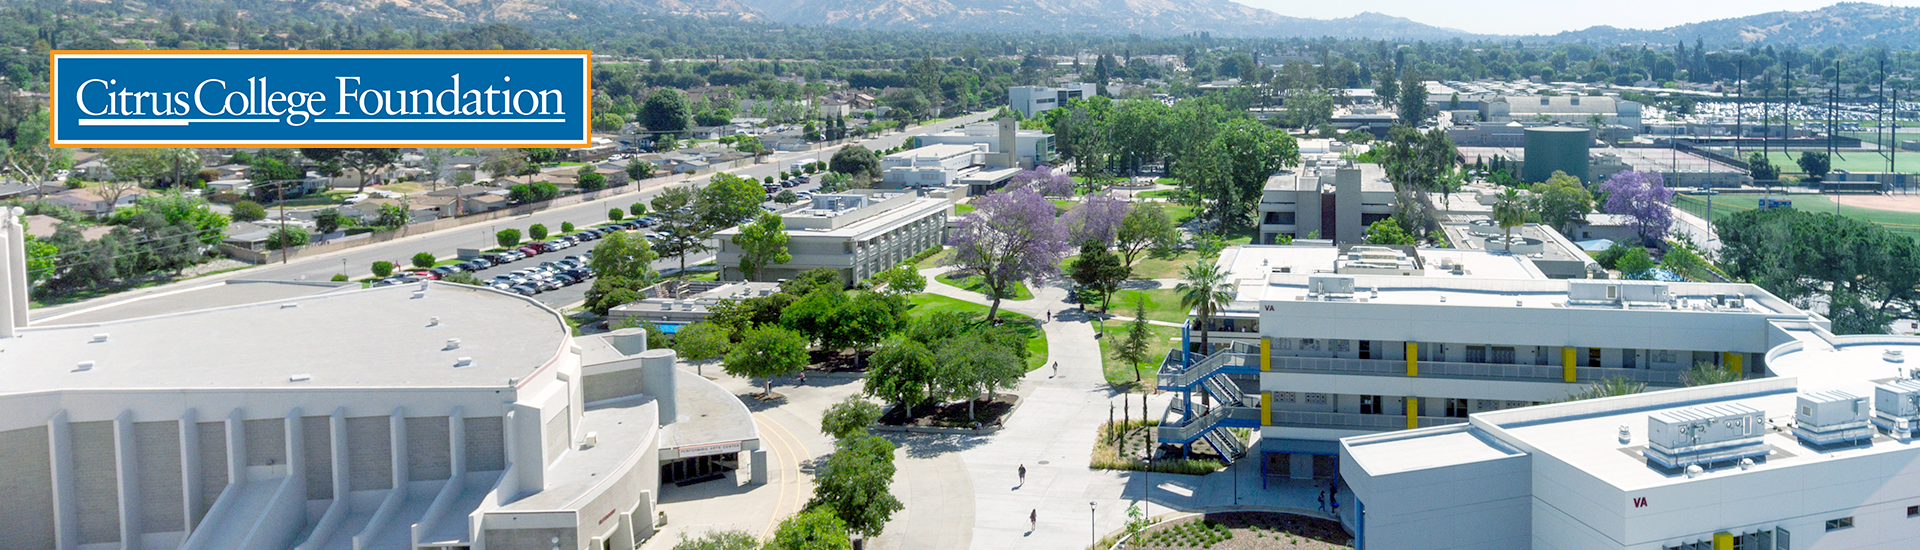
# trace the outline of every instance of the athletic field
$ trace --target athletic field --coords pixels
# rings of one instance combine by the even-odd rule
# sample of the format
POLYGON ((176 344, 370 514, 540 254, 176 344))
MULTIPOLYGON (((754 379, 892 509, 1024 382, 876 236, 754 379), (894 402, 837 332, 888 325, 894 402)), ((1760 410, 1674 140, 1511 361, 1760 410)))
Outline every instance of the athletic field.
MULTIPOLYGON (((1793 208, 1811 212, 1833 213, 1877 224, 1899 234, 1920 240, 1920 195, 1828 195, 1807 193, 1766 195, 1752 194, 1722 194, 1714 196, 1712 202, 1712 220, 1737 212, 1755 209, 1763 196, 1791 200, 1793 208)), ((1699 216, 1707 217, 1707 196, 1701 195, 1681 194, 1675 196, 1675 206, 1699 216)))

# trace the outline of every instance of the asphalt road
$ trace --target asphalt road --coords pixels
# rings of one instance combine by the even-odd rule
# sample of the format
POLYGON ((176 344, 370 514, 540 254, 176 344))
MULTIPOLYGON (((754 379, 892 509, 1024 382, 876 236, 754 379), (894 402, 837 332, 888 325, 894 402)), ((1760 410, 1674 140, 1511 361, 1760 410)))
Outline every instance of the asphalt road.
MULTIPOLYGON (((30 317, 36 319, 84 308, 92 308, 170 290, 184 284, 198 285, 225 279, 324 281, 341 272, 357 279, 369 275, 371 263, 383 260, 405 265, 410 257, 419 252, 430 252, 441 258, 453 258, 460 248, 492 248, 496 231, 512 227, 523 229, 535 223, 558 229, 565 221, 584 227, 606 221, 606 210, 615 206, 624 208, 636 202, 649 201, 664 189, 689 185, 704 185, 711 177, 703 175, 693 178, 678 176, 643 180, 639 191, 488 223, 475 224, 309 257, 297 258, 287 263, 256 266, 227 273, 122 293, 86 301, 30 311, 30 317)), ((770 155, 764 163, 726 171, 758 180, 785 170, 790 161, 809 157, 826 160, 841 147, 840 146, 770 155)), ((884 149, 900 145, 908 137, 927 134, 986 119, 992 112, 979 112, 902 132, 858 142, 871 149, 884 149)), ((580 301, 578 294, 566 300, 568 293, 584 293, 586 285, 575 286, 545 294, 541 301, 557 307, 580 301)), ((688 258, 688 267, 712 259, 711 253, 688 258)), ((678 259, 656 263, 656 268, 679 267, 678 259)), ((557 257, 589 250, 588 245, 566 250, 557 257)), ((527 260, 508 265, 524 267, 527 260)), ((554 256, 550 252, 534 258, 554 256)))

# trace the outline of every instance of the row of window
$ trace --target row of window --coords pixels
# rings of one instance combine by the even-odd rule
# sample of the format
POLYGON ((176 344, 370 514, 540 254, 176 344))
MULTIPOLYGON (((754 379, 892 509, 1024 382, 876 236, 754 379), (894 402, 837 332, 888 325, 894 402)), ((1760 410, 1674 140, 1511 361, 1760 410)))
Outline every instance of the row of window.
MULTIPOLYGON (((1435 400, 1444 404, 1444 417, 1464 418, 1473 412, 1530 406, 1536 404, 1528 401, 1517 401, 1453 398, 1440 398, 1435 400)), ((1273 393, 1273 402, 1283 404, 1328 405, 1332 400, 1332 394, 1322 393, 1281 391, 1273 393)), ((1360 400, 1360 414, 1390 414, 1385 406, 1387 402, 1381 395, 1361 395, 1360 400)))
MULTIPOLYGON (((1772 530, 1761 530, 1738 534, 1733 537, 1733 549, 1738 550, 1791 550, 1790 533, 1786 528, 1777 528, 1772 530)), ((1824 521, 1824 531, 1829 532, 1845 530, 1855 527, 1855 517, 1849 516, 1824 521)), ((1662 550, 1713 550, 1713 542, 1709 540, 1663 546, 1662 550)), ((1906 518, 1920 517, 1920 506, 1907 506, 1906 518)))

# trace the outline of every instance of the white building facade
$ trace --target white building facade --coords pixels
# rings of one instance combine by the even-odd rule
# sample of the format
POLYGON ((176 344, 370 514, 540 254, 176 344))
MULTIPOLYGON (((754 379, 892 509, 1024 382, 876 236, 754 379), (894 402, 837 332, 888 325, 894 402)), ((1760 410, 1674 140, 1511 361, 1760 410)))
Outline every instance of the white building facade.
POLYGON ((1067 105, 1071 100, 1095 97, 1097 90, 1096 85, 1091 83, 1065 83, 1058 87, 1034 86, 1021 86, 1008 88, 1010 107, 1019 112, 1023 117, 1030 118, 1038 113, 1067 105))
MULTIPOLYGON (((24 327, 24 306, 10 290, 0 296, 14 314, 0 323, 0 371, 9 381, 0 398, 0 548, 77 550, 100 548, 350 548, 575 549, 631 548, 652 534, 662 475, 678 476, 709 449, 760 454, 750 415, 725 389, 675 367, 671 350, 646 350, 643 333, 619 332, 602 338, 574 339, 559 312, 522 297, 471 286, 431 284, 342 290, 301 297, 87 324, 24 327)), ((9 265, 21 253, 13 220, 0 218, 0 265, 9 265)))

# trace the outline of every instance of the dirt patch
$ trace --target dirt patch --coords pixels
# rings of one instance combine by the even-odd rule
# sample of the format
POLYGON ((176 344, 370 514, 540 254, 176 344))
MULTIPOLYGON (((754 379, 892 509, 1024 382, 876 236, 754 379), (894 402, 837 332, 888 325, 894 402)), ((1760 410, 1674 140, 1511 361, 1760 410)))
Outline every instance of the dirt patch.
POLYGON ((976 423, 981 426, 999 425, 1015 407, 1020 397, 1010 394, 1000 394, 992 400, 978 399, 972 401, 973 417, 969 417, 969 402, 965 401, 935 405, 924 405, 913 408, 910 415, 903 412, 898 405, 890 407, 880 420, 882 424, 890 426, 931 427, 973 427, 976 423))
POLYGON ((1162 550, 1183 549, 1234 550, 1323 550, 1350 549, 1351 537, 1334 521, 1290 514, 1262 512, 1228 512, 1212 514, 1166 523, 1145 532, 1128 543, 1130 548, 1162 550))
POLYGON ((1844 206, 1909 213, 1920 213, 1920 195, 1865 195, 1837 194, 1827 196, 1838 204, 1844 206))

